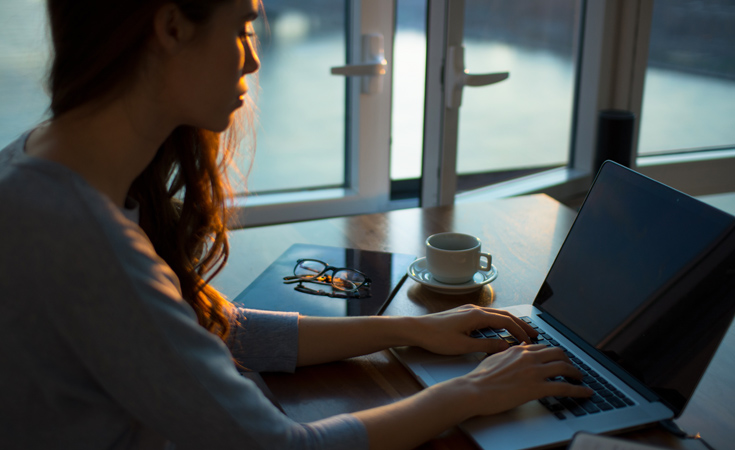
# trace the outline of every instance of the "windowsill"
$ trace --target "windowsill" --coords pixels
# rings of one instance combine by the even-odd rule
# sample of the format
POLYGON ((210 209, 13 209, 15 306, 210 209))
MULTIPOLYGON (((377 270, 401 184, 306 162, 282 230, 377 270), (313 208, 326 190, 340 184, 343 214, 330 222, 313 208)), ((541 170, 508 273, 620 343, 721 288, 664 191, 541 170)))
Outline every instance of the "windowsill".
MULTIPOLYGON (((244 226, 248 227, 384 211, 418 206, 418 199, 412 198, 383 202, 367 200, 356 201, 357 195, 353 190, 342 188, 330 188, 237 197, 233 203, 234 217, 231 225, 236 228, 244 226)), ((735 179, 731 176, 735 168, 735 149, 703 151, 676 154, 643 156, 637 159, 637 171, 691 195, 704 195, 735 191, 735 179)), ((478 189, 457 194, 455 199, 456 203, 467 203, 539 193, 546 194, 567 205, 575 205, 583 200, 594 176, 584 171, 562 167, 499 183, 478 189)))
POLYGON ((637 170, 643 174, 692 196, 708 195, 735 191, 735 177, 731 174, 735 173, 735 149, 724 149, 720 150, 709 150, 663 155, 642 156, 637 159, 637 170))
POLYGON ((233 204, 234 207, 252 207, 268 205, 280 205, 292 203, 299 203, 331 200, 344 198, 354 194, 351 190, 340 188, 329 188, 325 189, 320 189, 275 193, 244 195, 240 195, 235 198, 233 204))
POLYGON ((563 202, 567 199, 574 198, 587 191, 592 179, 589 173, 578 170, 562 167, 508 181, 456 195, 456 203, 465 203, 496 199, 530 194, 545 193, 563 202))
POLYGON ((720 160, 726 158, 735 158, 735 149, 724 149, 720 150, 712 150, 694 151, 678 153, 673 153, 662 155, 647 155, 639 156, 636 161, 638 167, 645 167, 668 164, 673 164, 689 162, 696 162, 716 160, 720 160))
POLYGON ((731 192, 727 193, 700 196, 696 198, 710 205, 720 209, 734 216, 735 216, 735 192, 731 192))
POLYGON ((242 228, 319 219, 360 213, 365 206, 355 201, 356 195, 353 190, 342 188, 327 188, 302 191, 262 194, 256 194, 236 197, 232 204, 232 216, 228 225, 232 229, 242 228))
MULTIPOLYGON (((637 166, 635 170, 691 195, 703 195, 735 191, 735 179, 731 175, 735 166, 735 149, 720 149, 661 155, 642 156, 636 159, 637 166)), ((579 203, 584 197, 595 175, 584 171, 562 167, 504 182, 456 195, 457 203, 472 202, 539 193, 544 193, 567 205, 579 203)))

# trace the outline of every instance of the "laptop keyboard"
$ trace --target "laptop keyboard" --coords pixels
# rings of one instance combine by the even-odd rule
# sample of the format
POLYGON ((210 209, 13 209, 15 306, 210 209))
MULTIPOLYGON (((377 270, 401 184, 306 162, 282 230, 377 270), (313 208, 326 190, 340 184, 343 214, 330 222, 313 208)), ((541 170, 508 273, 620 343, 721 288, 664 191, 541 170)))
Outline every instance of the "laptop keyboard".
MULTIPOLYGON (((548 335, 528 317, 519 317, 539 333, 535 343, 561 348, 584 377, 580 380, 561 377, 557 377, 556 380, 569 382, 575 384, 588 386, 596 392, 591 398, 547 397, 537 400, 560 420, 565 420, 569 417, 577 417, 611 411, 634 405, 635 403, 598 373, 548 335)), ((519 343, 507 330, 487 328, 480 330, 476 330, 471 333, 472 338, 495 338, 504 340, 511 345, 518 345, 519 343)))

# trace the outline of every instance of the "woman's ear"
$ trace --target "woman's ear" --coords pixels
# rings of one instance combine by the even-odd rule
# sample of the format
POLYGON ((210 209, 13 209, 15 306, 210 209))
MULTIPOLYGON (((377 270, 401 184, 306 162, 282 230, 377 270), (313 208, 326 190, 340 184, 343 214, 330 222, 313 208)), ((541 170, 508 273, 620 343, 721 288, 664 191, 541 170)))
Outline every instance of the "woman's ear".
POLYGON ((177 5, 173 3, 167 3, 161 6, 154 16, 153 29, 154 27, 154 39, 163 50, 169 52, 178 52, 182 45, 188 43, 194 35, 195 29, 195 24, 185 17, 177 5))

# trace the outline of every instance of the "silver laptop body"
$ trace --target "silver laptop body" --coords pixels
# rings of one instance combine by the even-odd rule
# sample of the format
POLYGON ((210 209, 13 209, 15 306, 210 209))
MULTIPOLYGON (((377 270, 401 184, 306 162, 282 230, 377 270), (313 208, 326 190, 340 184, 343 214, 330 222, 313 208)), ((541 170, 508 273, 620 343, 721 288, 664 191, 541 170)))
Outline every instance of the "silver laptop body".
MULTIPOLYGON (((606 162, 601 169, 533 304, 503 308, 541 328, 549 342, 564 348, 572 358, 588 369, 606 383, 603 390, 620 392, 627 403, 606 410, 574 412, 557 404, 570 399, 544 399, 545 403, 533 401, 502 414, 471 419, 460 426, 483 448, 500 450, 551 447, 570 441, 576 432, 613 433, 637 428, 680 415, 731 323, 735 309, 735 218, 666 186, 612 162, 606 162)), ((394 348, 394 353, 425 387, 468 373, 486 354, 474 354, 452 357, 441 356, 416 348, 394 348)))

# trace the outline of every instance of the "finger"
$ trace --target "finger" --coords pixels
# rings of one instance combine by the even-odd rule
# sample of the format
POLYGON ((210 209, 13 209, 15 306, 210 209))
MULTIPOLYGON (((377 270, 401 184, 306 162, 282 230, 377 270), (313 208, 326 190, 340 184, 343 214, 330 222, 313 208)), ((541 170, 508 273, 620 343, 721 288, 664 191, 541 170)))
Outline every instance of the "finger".
POLYGON ((507 342, 502 339, 494 338, 476 338, 468 337, 466 344, 466 352, 483 352, 488 354, 492 354, 507 350, 510 346, 507 342))
POLYGON ((528 323, 514 315, 508 313, 510 317, 514 322, 516 324, 530 337, 535 339, 540 333, 532 327, 528 323))
POLYGON ((529 324, 523 320, 507 311, 499 310, 498 311, 508 316, 526 332, 529 336, 534 337, 538 336, 539 333, 529 324))
POLYGON ((554 361, 542 365, 540 371, 541 376, 545 378, 554 378, 559 376, 580 379, 582 378, 582 374, 576 367, 569 363, 562 361, 554 361))
POLYGON ((522 327, 511 318, 508 318, 508 323, 504 328, 513 335, 519 342, 523 342, 527 344, 532 344, 531 335, 522 327))
POLYGON ((501 339, 485 339, 480 341, 482 341, 483 347, 481 351, 483 351, 489 354, 493 354, 507 350, 511 346, 507 342, 501 339))
POLYGON ((504 328, 510 332, 513 336, 521 342, 532 344, 531 338, 537 337, 539 333, 524 321, 507 311, 487 308, 486 311, 497 316, 505 316, 501 318, 504 328))
MULTIPOLYGON (((524 345, 519 345, 512 347, 515 351, 521 352, 525 351, 536 352, 541 352, 550 348, 544 344, 522 344, 524 345)), ((542 362, 544 361, 539 361, 542 362)))
POLYGON ((500 311, 491 311, 483 310, 481 315, 477 315, 478 322, 475 323, 475 327, 479 329, 487 327, 490 327, 494 329, 505 329, 516 339, 520 342, 531 344, 532 342, 529 336, 512 318, 500 311))
POLYGON ((571 362, 568 357, 561 348, 557 347, 550 347, 543 344, 537 344, 530 346, 523 346, 526 348, 532 348, 537 349, 537 361, 540 363, 549 363, 555 361, 563 361, 566 363, 571 365, 571 362))
MULTIPOLYGON (((497 344, 498 352, 503 351, 507 352, 513 359, 522 358, 524 352, 538 352, 548 348, 544 345, 540 344, 524 344, 511 346, 511 345, 506 343, 507 347, 503 349, 502 344, 497 344)), ((543 361, 538 360, 537 356, 532 356, 532 360, 528 360, 529 362, 537 364, 543 364, 543 361)), ((497 339, 486 339, 483 341, 492 341, 497 339)), ((501 339, 496 340, 504 343, 505 341, 501 339)), ((489 351, 486 353, 491 354, 489 351)))

